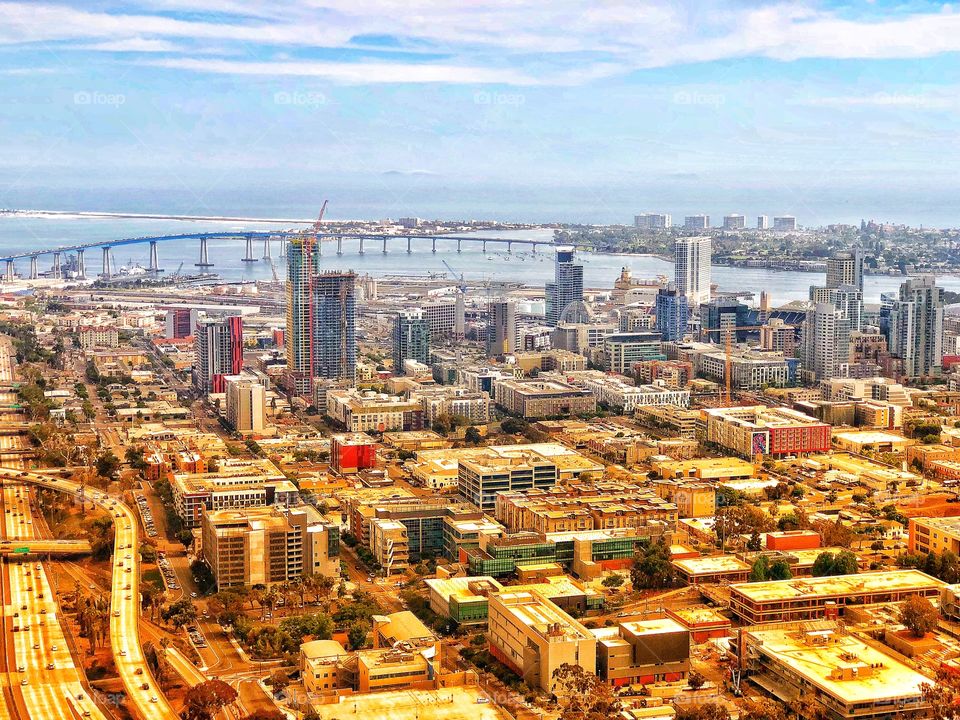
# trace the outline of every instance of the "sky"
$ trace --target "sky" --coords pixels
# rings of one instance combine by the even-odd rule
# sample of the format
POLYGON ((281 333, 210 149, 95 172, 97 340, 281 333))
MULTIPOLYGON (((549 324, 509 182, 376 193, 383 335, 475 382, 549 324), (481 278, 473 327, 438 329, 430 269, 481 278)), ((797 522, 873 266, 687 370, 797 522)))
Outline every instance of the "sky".
POLYGON ((761 0, 697 0, 669 2, 473 0, 112 0, 0 2, 0 207, 236 211, 244 203, 261 212, 315 208, 330 195, 332 216, 450 213, 612 221, 640 211, 786 213, 817 222, 871 218, 959 225, 960 7, 928 2, 765 2, 761 0))

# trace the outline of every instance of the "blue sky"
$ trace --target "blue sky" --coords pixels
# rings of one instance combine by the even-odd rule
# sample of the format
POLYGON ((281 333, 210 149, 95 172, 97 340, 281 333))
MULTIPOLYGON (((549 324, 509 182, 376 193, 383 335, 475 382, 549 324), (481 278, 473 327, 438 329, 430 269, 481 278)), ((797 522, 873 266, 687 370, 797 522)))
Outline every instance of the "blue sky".
POLYGON ((128 187, 133 176, 140 187, 185 192, 198 203, 233 190, 340 182, 356 187, 389 187, 397 178, 426 198, 436 186, 564 188, 567 196, 602 205, 608 188, 637 197, 635 210, 683 210, 679 197, 710 210, 764 193, 773 198, 769 211, 820 214, 813 198, 910 196, 910 203, 957 204, 960 8, 926 2, 621 2, 421 0, 295 0, 279 3, 262 0, 96 0, 50 3, 0 1, 0 206, 23 204, 41 187, 47 204, 57 205, 55 193, 128 187))

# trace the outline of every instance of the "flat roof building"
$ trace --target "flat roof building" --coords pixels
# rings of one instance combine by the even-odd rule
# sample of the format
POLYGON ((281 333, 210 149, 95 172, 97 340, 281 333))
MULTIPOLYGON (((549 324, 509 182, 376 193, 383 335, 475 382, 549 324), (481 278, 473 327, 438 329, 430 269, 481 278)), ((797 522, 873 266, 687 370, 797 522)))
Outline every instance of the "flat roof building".
POLYGON ((735 584, 730 587, 730 610, 745 623, 754 624, 821 619, 830 614, 842 615, 846 605, 899 602, 913 596, 932 598, 939 596, 943 582, 917 570, 904 570, 871 572, 852 575, 800 578, 785 580, 735 584))
POLYGON ((764 406, 710 408, 704 411, 707 419, 707 440, 744 457, 753 457, 757 455, 770 455, 779 456, 815 452, 825 452, 830 449, 831 426, 802 413, 784 408, 769 408, 764 406))

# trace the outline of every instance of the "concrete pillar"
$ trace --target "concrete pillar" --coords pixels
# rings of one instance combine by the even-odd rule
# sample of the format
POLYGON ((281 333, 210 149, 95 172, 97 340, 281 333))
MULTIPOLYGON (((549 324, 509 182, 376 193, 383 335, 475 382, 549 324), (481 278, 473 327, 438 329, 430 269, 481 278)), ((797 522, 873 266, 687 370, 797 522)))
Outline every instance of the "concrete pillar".
POLYGON ((37 256, 31 256, 30 261, 30 280, 36 280, 38 277, 37 260, 37 256))
POLYGON ((537 254, 537 243, 533 243, 532 248, 532 254, 537 254))
POLYGON ((249 263, 256 262, 256 259, 253 255, 253 236, 246 236, 246 251, 245 256, 241 261, 249 263))
POLYGON ((359 252, 360 256, 365 254, 364 245, 364 238, 361 236, 359 239, 359 252))
POLYGON ((512 254, 512 243, 511 241, 507 241, 507 250, 509 254, 512 254))
POLYGON ((53 264, 52 271, 54 279, 61 279, 61 270, 60 253, 56 251, 53 255, 53 264))
POLYGON ((342 247, 342 236, 337 236, 337 255, 341 255, 343 254, 342 247))
POLYGON ((268 236, 264 238, 263 249, 263 259, 271 259, 271 238, 268 236))
POLYGON ((486 253, 487 248, 486 247, 486 240, 483 240, 482 243, 482 252, 485 253, 486 253))
POLYGON ((382 239, 382 252, 383 254, 387 254, 387 238, 385 235, 382 239))
POLYGON ((150 241, 149 263, 148 270, 155 273, 160 271, 158 259, 157 241, 150 241))
POLYGON ((199 261, 194 265, 202 268, 213 266, 209 261, 208 255, 207 238, 202 236, 200 239, 200 246, 199 261))
POLYGON ((111 251, 109 246, 102 246, 102 269, 101 276, 106 279, 110 279, 112 275, 111 268, 111 251))
POLYGON ((461 244, 462 243, 461 239, 458 239, 457 242, 457 253, 461 253, 462 249, 461 244))
POLYGON ((86 279, 85 270, 84 249, 78 249, 77 254, 77 277, 80 279, 86 279))
POLYGON ((287 237, 283 234, 280 238, 280 249, 279 258, 285 258, 287 254, 287 237))
POLYGON ((410 237, 408 237, 407 240, 407 254, 411 254, 412 250, 411 245, 412 241, 410 237))
POLYGON ((15 269, 14 260, 8 259, 6 262, 6 269, 5 276, 7 282, 13 282, 15 275, 15 269))
POLYGON ((432 238, 432 252, 435 253, 437 252, 436 247, 436 238, 432 238))

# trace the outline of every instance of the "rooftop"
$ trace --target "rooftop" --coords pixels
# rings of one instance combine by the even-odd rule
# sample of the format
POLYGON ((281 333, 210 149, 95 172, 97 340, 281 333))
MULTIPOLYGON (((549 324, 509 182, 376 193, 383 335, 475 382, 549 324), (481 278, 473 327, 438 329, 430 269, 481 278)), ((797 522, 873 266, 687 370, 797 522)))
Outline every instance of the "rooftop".
POLYGON ((759 640, 758 651, 775 659, 845 705, 917 697, 921 694, 920 686, 931 681, 889 655, 847 635, 830 630, 802 631, 789 627, 748 631, 751 637, 759 640))
POLYGON ((766 602, 784 600, 809 599, 826 596, 846 596, 870 593, 926 588, 938 588, 944 585, 941 581, 917 570, 903 570, 868 572, 855 575, 818 577, 749 583, 739 583, 731 586, 731 591, 738 593, 755 602, 766 602))
POLYGON ((689 575, 706 575, 718 573, 749 572, 752 567, 732 555, 711 556, 673 560, 672 563, 689 575))

